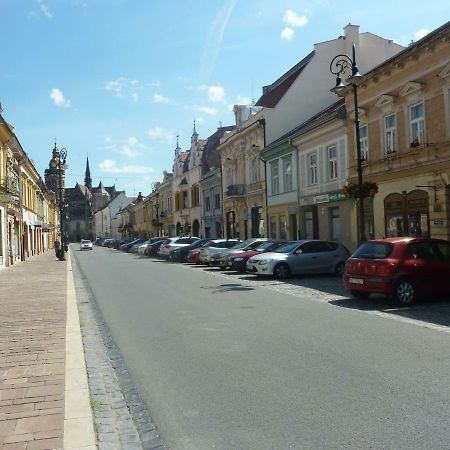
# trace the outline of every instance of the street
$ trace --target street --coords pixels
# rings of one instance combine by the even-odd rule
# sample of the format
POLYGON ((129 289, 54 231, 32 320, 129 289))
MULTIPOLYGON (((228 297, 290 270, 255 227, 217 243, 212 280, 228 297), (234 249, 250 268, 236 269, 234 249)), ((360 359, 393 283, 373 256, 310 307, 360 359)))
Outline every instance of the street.
POLYGON ((450 405, 450 360, 448 351, 450 336, 450 301, 436 301, 400 310, 382 298, 355 302, 349 299, 339 279, 334 277, 300 277, 281 282, 271 279, 260 279, 204 267, 176 264, 100 247, 83 253, 74 245, 72 250, 150 415, 168 450, 201 449, 418 448, 447 448, 450 440, 450 421, 446 412, 450 405))

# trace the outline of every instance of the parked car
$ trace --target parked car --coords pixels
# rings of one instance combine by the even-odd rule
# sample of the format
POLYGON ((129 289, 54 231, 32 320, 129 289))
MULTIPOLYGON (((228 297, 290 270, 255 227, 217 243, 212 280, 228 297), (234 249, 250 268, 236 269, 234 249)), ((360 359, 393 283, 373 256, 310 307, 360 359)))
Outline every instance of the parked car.
POLYGON ((337 275, 342 276, 344 272, 345 263, 349 256, 349 251, 342 245, 336 242, 317 240, 300 240, 293 241, 279 248, 274 252, 270 252, 251 257, 247 262, 246 272, 258 275, 272 275, 280 279, 287 279, 290 275, 303 274, 310 274, 333 273, 337 275))
POLYGON ((136 239, 128 243, 124 244, 121 246, 121 250, 126 251, 124 252, 129 252, 133 245, 144 243, 143 242, 147 239, 143 239, 139 238, 141 239, 136 239))
POLYGON ((148 246, 158 241, 167 239, 167 237, 154 237, 147 240, 143 243, 140 245, 139 245, 137 253, 141 254, 145 254, 145 252, 148 246))
POLYGON ((241 242, 240 240, 236 239, 215 239, 210 241, 207 245, 203 246, 199 254, 200 263, 203 264, 209 265, 209 260, 211 255, 218 253, 226 249, 231 248, 241 242))
POLYGON ((158 251, 163 243, 166 242, 167 239, 163 239, 147 245, 147 247, 144 253, 147 256, 156 256, 158 251))
POLYGON ((114 240, 111 238, 107 238, 103 240, 102 245, 103 247, 112 248, 112 247, 114 240))
POLYGON ((210 241, 210 239, 199 239, 193 243, 185 246, 181 246, 170 251, 169 256, 169 260, 173 261, 186 262, 188 256, 191 251, 195 249, 199 249, 210 241))
POLYGON ((231 268, 238 271, 245 272, 246 268, 247 261, 253 256, 264 253, 276 251, 280 247, 287 244, 288 241, 271 239, 267 241, 262 243, 261 243, 254 249, 230 256, 231 268))
POLYGON ((93 243, 89 240, 82 239, 80 245, 80 249, 81 251, 86 250, 93 250, 93 243))
POLYGON ((229 249, 224 250, 214 255, 211 255, 209 262, 211 266, 217 266, 224 270, 231 267, 231 263, 230 258, 234 255, 247 251, 251 250, 255 248, 263 242, 267 242, 267 238, 252 238, 244 241, 240 243, 229 249))
POLYGON ((393 298, 398 305, 405 306, 411 305, 419 298, 427 296, 441 296, 450 294, 450 242, 443 240, 427 238, 397 237, 364 242, 351 256, 345 265, 344 284, 354 298, 366 298, 372 293, 379 293, 393 298))
POLYGON ((170 251, 178 247, 182 246, 186 246, 191 244, 200 239, 201 238, 195 237, 176 237, 170 238, 160 247, 158 254, 160 256, 168 258, 170 251))

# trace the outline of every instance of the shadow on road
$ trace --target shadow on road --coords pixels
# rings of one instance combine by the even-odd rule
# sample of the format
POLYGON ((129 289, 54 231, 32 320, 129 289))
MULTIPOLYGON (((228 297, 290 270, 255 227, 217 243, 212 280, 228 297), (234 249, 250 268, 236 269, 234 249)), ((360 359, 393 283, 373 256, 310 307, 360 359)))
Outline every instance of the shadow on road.
POLYGON ((348 298, 344 299, 331 300, 329 303, 335 306, 357 310, 368 311, 378 311, 410 319, 422 321, 441 326, 450 327, 450 299, 430 299, 419 303, 410 307, 398 307, 391 302, 387 298, 380 296, 373 296, 366 300, 357 300, 348 298))
POLYGON ((213 293, 233 292, 240 291, 250 291, 255 289, 252 287, 247 287, 240 284, 234 283, 229 283, 227 284, 222 284, 215 286, 201 286, 202 289, 209 289, 213 293))

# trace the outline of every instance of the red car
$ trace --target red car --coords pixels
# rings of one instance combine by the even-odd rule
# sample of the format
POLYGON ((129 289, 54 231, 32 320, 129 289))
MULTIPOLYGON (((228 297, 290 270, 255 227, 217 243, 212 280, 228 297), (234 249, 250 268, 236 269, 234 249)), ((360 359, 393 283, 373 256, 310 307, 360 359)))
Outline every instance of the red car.
POLYGON ((246 272, 246 265, 248 260, 253 256, 266 252, 272 252, 281 246, 286 244, 288 241, 280 240, 276 240, 272 239, 262 243, 258 246, 252 250, 237 254, 230 257, 231 269, 237 271, 246 272))
POLYGON ((428 296, 442 296, 450 294, 450 242, 443 240, 427 238, 397 237, 368 241, 362 244, 346 262, 343 280, 346 288, 355 298, 366 298, 372 293, 379 293, 392 297, 399 305, 408 306, 415 302, 418 298, 428 296))

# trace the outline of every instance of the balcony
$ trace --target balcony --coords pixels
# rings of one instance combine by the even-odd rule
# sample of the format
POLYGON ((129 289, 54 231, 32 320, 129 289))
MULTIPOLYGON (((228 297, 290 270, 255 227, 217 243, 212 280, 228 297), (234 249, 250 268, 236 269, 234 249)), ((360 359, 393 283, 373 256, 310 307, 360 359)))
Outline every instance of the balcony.
POLYGON ((234 184, 236 185, 232 185, 228 186, 227 191, 226 193, 228 197, 241 197, 245 195, 245 185, 243 184, 234 184))
POLYGON ((18 203, 19 199, 19 193, 18 184, 17 180, 10 177, 0 178, 0 202, 9 203, 18 203))

